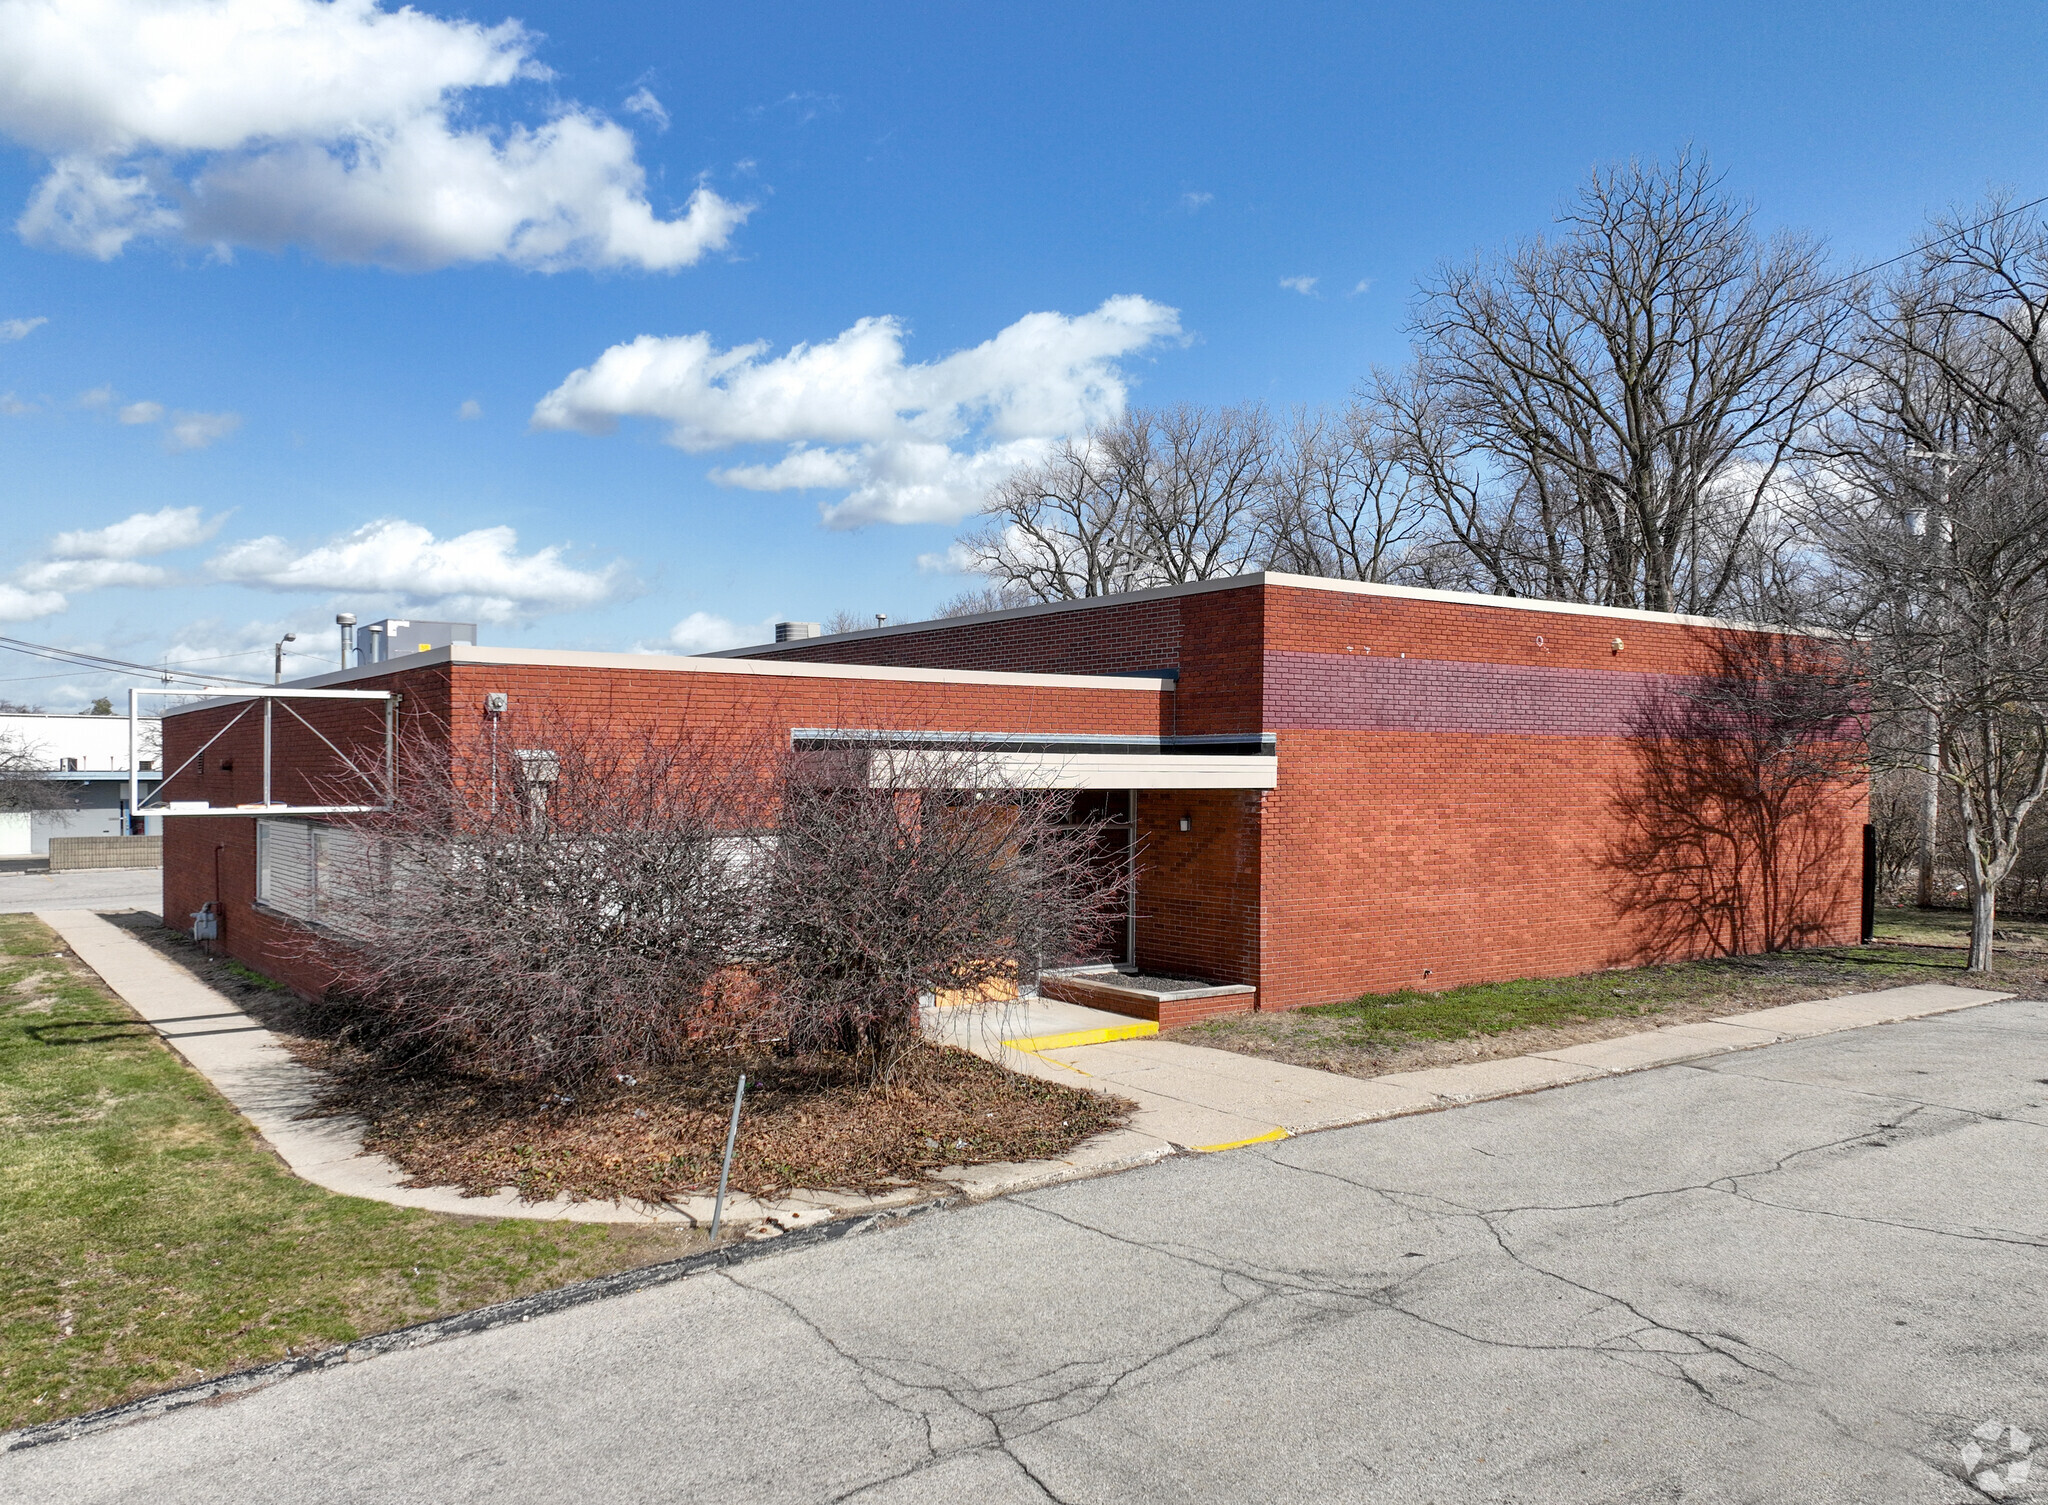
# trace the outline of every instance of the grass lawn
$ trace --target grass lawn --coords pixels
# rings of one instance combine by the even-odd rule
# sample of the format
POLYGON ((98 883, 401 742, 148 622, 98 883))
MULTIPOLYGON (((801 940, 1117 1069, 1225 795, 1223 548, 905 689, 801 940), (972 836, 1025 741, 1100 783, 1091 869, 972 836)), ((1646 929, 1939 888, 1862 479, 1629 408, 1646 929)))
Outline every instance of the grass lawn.
POLYGON ((45 1421, 535 1290, 693 1252, 702 1238, 669 1230, 440 1216, 327 1193, 293 1177, 240 1118, 29 916, 0 915, 0 1428, 45 1421))
MULTIPOLYGON (((1969 916, 1945 911, 1881 910, 1872 946, 1768 954, 1545 979, 1522 979, 1428 992, 1407 990, 1296 1010, 1214 1020, 1173 1032, 1186 1041, 1360 1076, 1470 1060, 1496 1058, 1797 1001, 1929 981, 1973 985, 1965 970, 1969 916)), ((2015 921, 2012 928, 2029 939, 2000 947, 1998 982, 1976 984, 2036 993, 2048 979, 2048 947, 2033 942, 2035 931, 2048 938, 2048 926, 2015 921)))

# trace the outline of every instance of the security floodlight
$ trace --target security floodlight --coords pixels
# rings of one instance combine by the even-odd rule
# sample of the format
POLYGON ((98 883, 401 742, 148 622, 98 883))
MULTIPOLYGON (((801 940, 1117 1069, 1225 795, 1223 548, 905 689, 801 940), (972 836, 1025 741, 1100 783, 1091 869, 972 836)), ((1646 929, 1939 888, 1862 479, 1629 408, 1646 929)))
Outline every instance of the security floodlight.
POLYGON ((281 684, 282 672, 282 660, 285 643, 296 641, 296 634, 288 631, 274 646, 274 671, 273 684, 281 684))

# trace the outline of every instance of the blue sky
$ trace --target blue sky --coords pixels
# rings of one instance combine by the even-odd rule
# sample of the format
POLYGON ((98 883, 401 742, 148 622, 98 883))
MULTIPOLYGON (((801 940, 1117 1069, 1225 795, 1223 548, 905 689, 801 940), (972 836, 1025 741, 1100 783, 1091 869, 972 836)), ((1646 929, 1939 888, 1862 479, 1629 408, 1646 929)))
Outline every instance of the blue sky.
MULTIPOLYGON (((1043 439, 1129 402, 1337 403, 1373 364, 1399 361, 1412 286, 1435 263, 1537 232, 1592 165, 1695 145, 1756 203, 1760 221, 1819 233, 1845 268, 1895 254, 1930 213, 1998 188, 2047 193, 2041 7, 1508 5, 1441 6, 424 6, 414 15, 318 0, 0 0, 0 206, 0 385, 0 633, 126 657, 258 674, 283 630, 331 663, 332 614, 482 615, 484 642, 678 651, 757 639, 776 616, 922 615, 970 582, 936 570, 980 481, 1043 439)), ((0 695, 64 709, 119 683, 0 653, 0 695)))

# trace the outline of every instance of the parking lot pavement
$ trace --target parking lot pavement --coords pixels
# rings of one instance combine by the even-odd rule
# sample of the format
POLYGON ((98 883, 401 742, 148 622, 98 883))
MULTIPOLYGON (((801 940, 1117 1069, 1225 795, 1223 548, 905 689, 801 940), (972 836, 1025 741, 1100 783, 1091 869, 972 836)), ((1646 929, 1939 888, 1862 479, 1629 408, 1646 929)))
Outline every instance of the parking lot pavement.
POLYGON ((1153 1166, 909 1220, 898 1228, 750 1260, 726 1272, 280 1383, 242 1398, 0 1456, 0 1498, 73 1501, 466 1500, 1026 1501, 1845 1502, 1891 1505, 2025 1497, 2048 1464, 2032 1440, 2048 1433, 2048 1005, 2014 1000, 1153 1166))
POLYGON ((57 872, 0 872, 0 913, 20 913, 38 910, 88 909, 95 910, 138 909, 160 914, 162 901, 162 869, 100 869, 57 872))

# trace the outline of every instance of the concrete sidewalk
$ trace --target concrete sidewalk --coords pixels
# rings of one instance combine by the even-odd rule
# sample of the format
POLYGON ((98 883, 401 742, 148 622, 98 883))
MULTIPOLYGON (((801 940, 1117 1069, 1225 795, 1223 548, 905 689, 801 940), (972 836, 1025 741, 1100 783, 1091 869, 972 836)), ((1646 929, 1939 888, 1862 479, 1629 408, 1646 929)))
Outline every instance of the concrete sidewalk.
MULTIPOLYGON (((987 1010, 937 1010, 929 1018, 934 1036, 1025 1074, 1112 1093, 1138 1105, 1127 1129, 1091 1143, 1098 1154, 1123 1156, 1231 1149, 1317 1131, 1545 1089, 1843 1030, 1945 1013, 2010 997, 2007 993, 1932 983, 1766 1009, 1518 1057, 1358 1078, 1157 1038, 1156 1025, 1055 1000, 1029 999, 987 1010)), ((977 1189, 1014 1168, 972 1167, 945 1174, 965 1189, 977 1189)))

